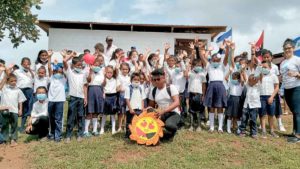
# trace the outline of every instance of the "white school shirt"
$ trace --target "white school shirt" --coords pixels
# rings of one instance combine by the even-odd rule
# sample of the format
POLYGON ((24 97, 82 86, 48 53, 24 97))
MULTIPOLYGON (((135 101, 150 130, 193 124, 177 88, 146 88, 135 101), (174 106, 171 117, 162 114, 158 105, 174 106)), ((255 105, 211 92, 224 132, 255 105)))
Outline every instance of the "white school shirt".
POLYGON ((116 60, 110 60, 108 63, 108 65, 112 66, 114 70, 116 68, 117 62, 116 60))
POLYGON ((245 87, 240 84, 242 83, 240 83, 236 85, 232 84, 233 83, 229 80, 228 84, 229 88, 229 94, 233 96, 241 96, 244 88, 245 87))
POLYGON ((206 77, 206 72, 202 72, 196 73, 192 70, 189 74, 189 75, 188 92, 195 93, 203 94, 202 89, 202 84, 207 82, 206 77))
POLYGON ((117 88, 120 84, 119 80, 118 80, 114 78, 108 79, 106 77, 106 84, 104 88, 104 93, 107 94, 113 94, 117 93, 117 88))
POLYGON ((118 78, 117 78, 120 83, 121 87, 121 92, 125 92, 126 88, 131 84, 130 76, 128 75, 123 76, 121 72, 118 76, 118 78))
MULTIPOLYGON (((130 104, 132 109, 137 109, 142 110, 142 103, 145 98, 146 100, 146 96, 145 93, 143 89, 140 84, 140 86, 137 88, 133 88, 132 91, 132 95, 130 99, 130 88, 129 86, 126 88, 124 97, 125 99, 129 99, 130 100, 130 104)), ((126 106, 126 111, 129 111, 128 106, 126 106)))
MULTIPOLYGON (((101 86, 104 80, 104 75, 105 67, 104 67, 97 73, 93 73, 91 76, 91 83, 90 81, 89 86, 101 86)), ((90 71, 92 71, 91 69, 90 71)))
POLYGON ((69 89, 69 95, 74 97, 83 98, 84 98, 84 85, 87 84, 87 75, 85 71, 81 71, 80 73, 76 73, 75 71, 71 69, 71 66, 69 66, 67 72, 66 70, 66 75, 68 79, 69 89))
POLYGON ((300 86, 300 79, 298 78, 289 76, 288 73, 289 71, 300 72, 300 57, 294 56, 293 56, 289 59, 285 59, 281 64, 280 68, 280 72, 282 76, 282 82, 285 88, 285 89, 289 89, 293 88, 298 87, 300 86))
POLYGON ((213 81, 222 81, 223 83, 225 76, 224 77, 225 71, 225 67, 223 63, 221 62, 220 61, 220 66, 216 68, 215 68, 209 63, 207 63, 206 68, 209 76, 209 80, 210 82, 213 81))
POLYGON ((50 79, 50 84, 48 94, 48 100, 51 102, 62 102, 66 101, 66 96, 65 89, 66 79, 64 78, 60 79, 56 79, 52 76, 50 79))
POLYGON ((30 72, 28 72, 30 71, 26 72, 22 69, 17 69, 19 70, 15 70, 14 73, 17 77, 17 87, 22 88, 33 88, 33 79, 30 72))
POLYGON ((11 88, 6 85, 5 84, 1 91, 1 97, 0 106, 4 106, 9 107, 9 112, 18 114, 18 109, 19 111, 18 104, 18 103, 22 103, 22 102, 26 101, 26 98, 22 91, 18 88, 17 87, 11 88))
POLYGON ((37 76, 35 76, 34 81, 34 93, 35 93, 37 88, 41 86, 45 87, 47 90, 49 82, 49 78, 48 77, 40 78, 37 76))
POLYGON ((247 84, 246 87, 247 87, 247 91, 245 100, 243 108, 248 108, 248 105, 250 109, 257 108, 261 108, 260 95, 260 83, 259 81, 256 85, 252 86, 252 87, 247 84))
MULTIPOLYGON (((173 103, 173 100, 169 95, 167 91, 167 86, 166 86, 162 89, 160 89, 156 88, 155 98, 154 99, 152 95, 153 89, 151 91, 149 95, 149 99, 156 102, 158 106, 158 108, 163 110, 167 108, 169 105, 173 103)), ((179 93, 177 89, 174 85, 171 84, 170 86, 171 96, 175 96, 178 95, 179 97, 179 93)), ((171 111, 178 113, 180 116, 180 111, 178 107, 177 107, 171 111)))
POLYGON ((48 116, 48 100, 46 100, 42 103, 41 103, 38 101, 36 101, 33 105, 31 114, 32 120, 32 124, 40 117, 44 116, 48 116))
POLYGON ((108 50, 106 45, 104 53, 105 57, 104 60, 105 58, 105 64, 108 64, 111 58, 113 53, 117 48, 118 47, 112 44, 112 45, 108 50))
POLYGON ((277 76, 281 75, 280 74, 278 66, 272 63, 271 64, 271 68, 270 72, 276 75, 277 76))
POLYGON ((267 74, 269 75, 264 75, 262 79, 260 91, 261 96, 271 96, 273 93, 275 88, 274 87, 275 84, 279 84, 279 82, 278 78, 275 74, 271 73, 267 74))

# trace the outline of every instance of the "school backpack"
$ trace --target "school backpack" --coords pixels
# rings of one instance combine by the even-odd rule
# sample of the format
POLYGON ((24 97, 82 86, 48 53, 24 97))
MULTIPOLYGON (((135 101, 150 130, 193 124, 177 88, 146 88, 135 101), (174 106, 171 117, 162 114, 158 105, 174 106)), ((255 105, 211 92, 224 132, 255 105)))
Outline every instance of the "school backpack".
MULTIPOLYGON (((167 85, 166 88, 168 94, 170 98, 172 98, 171 93, 170 85, 167 85)), ((155 101, 156 92, 157 90, 157 87, 154 87, 152 91, 152 96, 155 101)))
MULTIPOLYGON (((133 86, 131 85, 129 85, 130 93, 130 99, 129 99, 130 101, 133 93, 133 86)), ((142 95, 142 90, 141 86, 139 86, 139 90, 141 95, 142 95)))

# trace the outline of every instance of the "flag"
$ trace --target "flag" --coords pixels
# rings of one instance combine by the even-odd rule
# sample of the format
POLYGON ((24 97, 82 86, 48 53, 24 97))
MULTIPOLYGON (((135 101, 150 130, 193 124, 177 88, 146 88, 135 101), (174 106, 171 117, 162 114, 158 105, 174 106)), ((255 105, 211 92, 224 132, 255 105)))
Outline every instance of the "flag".
POLYGON ((263 49, 264 35, 264 31, 263 31, 258 40, 255 44, 256 52, 257 59, 261 62, 262 60, 262 55, 261 50, 263 49))
POLYGON ((222 42, 226 39, 230 38, 231 37, 232 39, 232 28, 217 38, 216 43, 222 42))
POLYGON ((294 55, 295 55, 299 57, 300 57, 300 36, 296 38, 295 37, 294 41, 296 45, 295 44, 295 48, 294 55))

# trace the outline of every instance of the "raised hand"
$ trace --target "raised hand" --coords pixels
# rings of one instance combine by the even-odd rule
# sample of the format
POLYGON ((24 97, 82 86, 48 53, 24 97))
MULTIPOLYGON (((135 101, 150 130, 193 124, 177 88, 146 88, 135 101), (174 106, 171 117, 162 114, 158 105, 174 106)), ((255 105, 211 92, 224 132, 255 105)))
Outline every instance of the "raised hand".
POLYGON ((167 51, 171 48, 170 43, 165 43, 164 46, 165 51, 167 51))
POLYGON ((53 54, 53 49, 52 51, 51 49, 47 51, 48 57, 51 57, 53 54))
POLYGON ((193 50, 195 49, 195 47, 194 42, 190 42, 189 44, 189 48, 193 50))

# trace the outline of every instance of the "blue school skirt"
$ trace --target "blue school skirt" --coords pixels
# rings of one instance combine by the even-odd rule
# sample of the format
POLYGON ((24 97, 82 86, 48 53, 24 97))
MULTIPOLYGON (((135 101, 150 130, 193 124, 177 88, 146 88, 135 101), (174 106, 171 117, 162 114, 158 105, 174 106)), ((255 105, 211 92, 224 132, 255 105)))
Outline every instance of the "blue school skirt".
POLYGON ((117 106, 117 102, 118 96, 117 98, 118 94, 116 93, 112 93, 114 94, 107 94, 105 95, 104 104, 104 109, 103 113, 106 115, 112 115, 116 114, 117 110, 118 112, 117 106))
POLYGON ((192 113, 197 113, 195 112, 203 113, 205 108, 204 108, 202 100, 202 94, 198 93, 191 93, 190 91, 189 96, 189 112, 192 113))
POLYGON ((227 108, 225 112, 226 115, 230 117, 239 118, 242 116, 241 96, 236 96, 230 95, 227 103, 227 108))
POLYGON ((93 86, 89 86, 88 89, 88 113, 103 113, 104 102, 103 93, 103 88, 100 86, 96 86, 97 85, 93 86))
POLYGON ((209 108, 223 108, 227 107, 227 103, 226 90, 224 85, 222 81, 211 81, 208 86, 206 94, 204 101, 204 105, 209 108))

